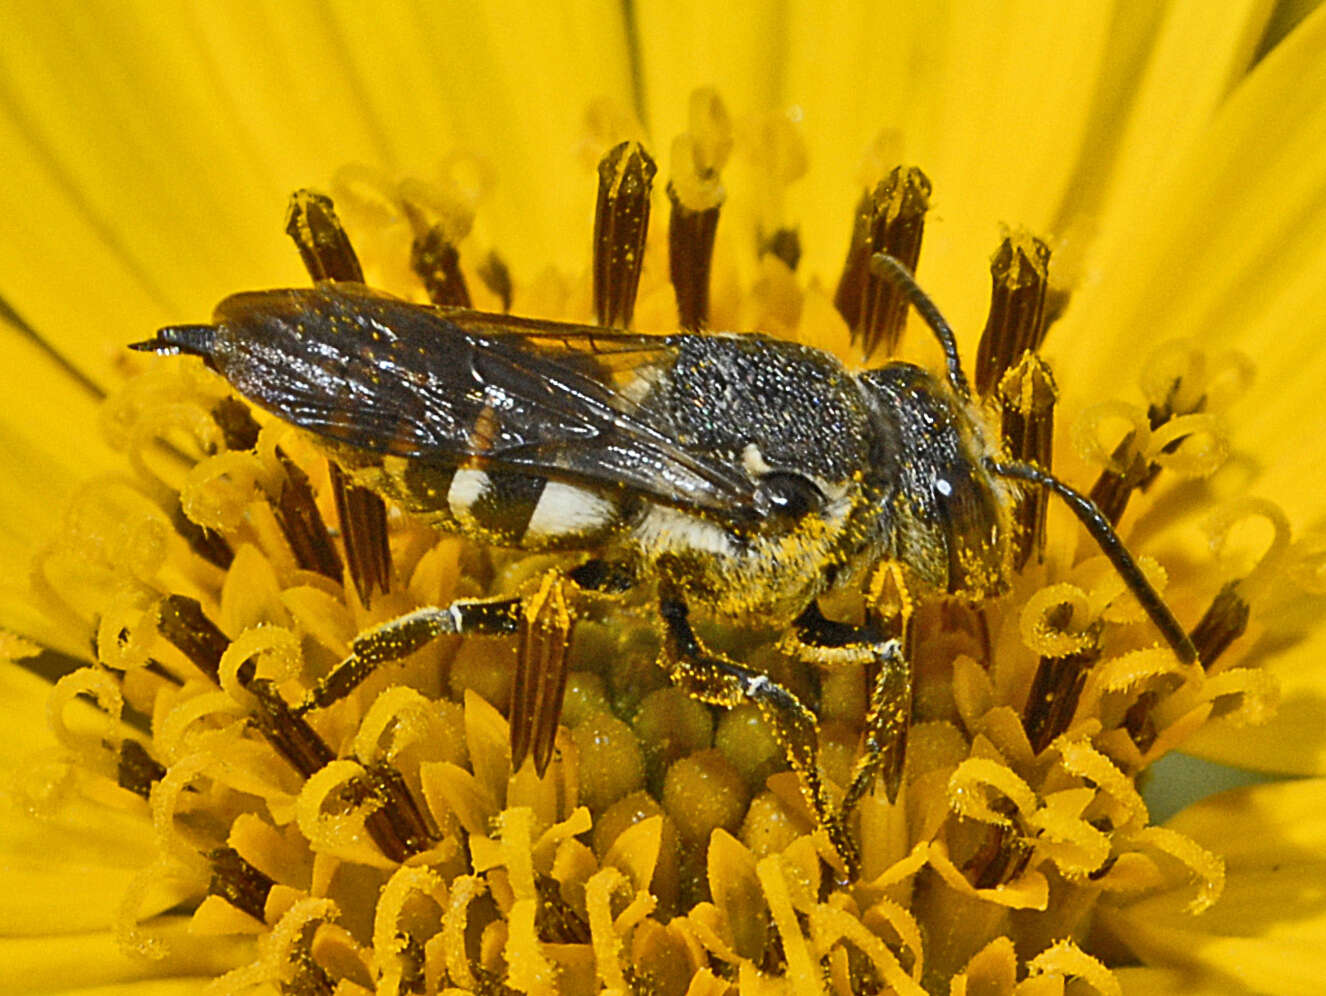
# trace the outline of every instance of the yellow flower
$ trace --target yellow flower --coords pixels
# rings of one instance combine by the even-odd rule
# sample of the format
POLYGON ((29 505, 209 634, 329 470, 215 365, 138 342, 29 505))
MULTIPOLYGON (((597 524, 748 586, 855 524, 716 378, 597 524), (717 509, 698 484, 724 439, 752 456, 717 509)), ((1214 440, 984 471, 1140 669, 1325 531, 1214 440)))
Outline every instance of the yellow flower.
MULTIPOLYGON (((1322 655, 1320 447, 1326 306, 1326 14, 1258 3, 881 7, 444 4, 388 13, 351 3, 82 10, 13 9, 0 42, 0 322, 8 361, 0 491, 0 753, 8 773, 0 822, 0 984, 5 991, 188 992, 266 986, 293 992, 514 991, 1050 993, 1071 982, 1104 993, 1314 993, 1326 969, 1322 655), (289 707, 346 653, 355 634, 410 608, 484 590, 529 590, 544 562, 489 555, 393 516, 391 591, 363 597, 316 525, 335 518, 323 463, 305 440, 224 401, 225 384, 180 360, 142 361, 123 349, 161 325, 195 319, 231 291, 308 282, 279 227, 290 191, 329 185, 374 283, 420 296, 408 263, 414 210, 452 236, 476 300, 497 308, 506 267, 517 313, 587 320, 595 164, 609 145, 642 139, 687 203, 721 203, 710 314, 714 327, 762 328, 854 358, 834 292, 855 205, 896 165, 918 165, 933 188, 917 276, 956 328, 970 370, 987 309, 986 264, 1002 233, 1034 257, 1032 233, 1051 249, 1046 355, 1059 388, 1053 467, 1065 480, 1129 498, 1119 529, 1185 623, 1201 618, 1205 670, 1176 662, 1071 517, 1051 511, 1043 561, 1033 553, 1005 596, 968 606, 923 598, 914 617, 915 708, 899 802, 867 795, 851 825, 862 867, 852 882, 755 709, 714 712, 666 685, 652 661, 657 641, 629 609, 581 623, 557 753, 544 779, 511 761, 503 714, 515 651, 481 640, 437 641, 306 718, 289 707), (1221 794, 1150 826, 1138 777, 1178 744, 1213 760, 1307 778, 1221 794), (723 167, 718 184, 686 163, 723 167)), ((818 682, 737 630, 712 636, 818 703, 825 775, 840 788, 857 753, 868 696, 860 664, 825 671, 818 682)), ((673 324, 660 190, 636 314, 642 328, 673 324)), ((913 322, 902 355, 936 367, 933 341, 913 322)))

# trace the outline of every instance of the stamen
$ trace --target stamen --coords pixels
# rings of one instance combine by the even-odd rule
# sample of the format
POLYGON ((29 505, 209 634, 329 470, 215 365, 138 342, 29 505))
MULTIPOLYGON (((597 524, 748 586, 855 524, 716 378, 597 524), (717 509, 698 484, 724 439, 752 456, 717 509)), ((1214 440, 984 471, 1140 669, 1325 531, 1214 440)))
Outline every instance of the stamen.
MULTIPOLYGON (((1153 435, 1177 417, 1205 412, 1208 402, 1208 389, 1216 383, 1209 380, 1202 354, 1184 353, 1169 343, 1156 351, 1145 366, 1144 382, 1150 402, 1146 414, 1146 424, 1153 435)), ((1090 492, 1090 496, 1111 523, 1118 524, 1134 491, 1147 491, 1155 480, 1162 466, 1154 457, 1178 452, 1192 433, 1184 432, 1155 449, 1143 446, 1138 437, 1145 429, 1139 423, 1138 430, 1129 433, 1118 443, 1090 492)), ((1223 460, 1222 441, 1214 437, 1208 443, 1206 457, 1193 464, 1194 472, 1208 473, 1223 460)))
POLYGON ((628 141, 617 145, 604 156, 598 167, 599 183, 593 242, 593 294, 597 319, 600 325, 625 328, 631 325, 642 265, 650 212, 650 196, 657 165, 639 143, 628 141))
POLYGON ((574 617, 564 595, 566 583, 560 574, 554 572, 545 575, 537 592, 524 602, 519 623, 519 649, 509 712, 512 770, 518 770, 532 747, 535 772, 542 776, 550 762, 565 692, 574 617))
MULTIPOLYGON (((1001 408, 1001 433, 1005 449, 1015 460, 1050 469, 1053 448, 1054 406, 1057 400, 1057 389, 1050 369, 1034 351, 1025 351, 1017 365, 1001 379, 998 392, 1001 408)), ((1035 488, 1024 491, 1014 510, 1013 567, 1020 571, 1034 551, 1038 562, 1043 559, 1046 518, 1049 494, 1045 489, 1035 488)))
POLYGON ((218 896, 261 922, 265 920, 265 909, 268 895, 276 882, 249 863, 233 848, 223 846, 206 854, 212 865, 212 873, 208 888, 208 894, 218 896))
POLYGON ((307 722, 293 711, 267 679, 253 679, 246 684, 247 690, 257 699, 257 707, 251 714, 255 725, 272 746, 289 762, 302 777, 308 778, 335 759, 335 754, 307 722))
POLYGON ((246 451, 254 449, 257 444, 260 427, 245 404, 232 397, 226 397, 219 400, 211 410, 212 417, 222 432, 226 447, 231 450, 246 451))
POLYGON ((1032 857, 1033 849, 1024 832, 1015 825, 1016 808, 1004 799, 991 804, 992 809, 1011 818, 1008 825, 989 825, 977 850, 962 866, 961 870, 973 887, 979 889, 994 888, 1012 881, 1025 869, 1032 857))
POLYGON ((920 169, 898 166, 872 190, 865 192, 857 206, 848 252, 834 300, 835 306, 850 327, 853 344, 858 342, 867 360, 882 346, 885 354, 895 354, 905 318, 908 298, 895 284, 872 271, 870 261, 874 255, 881 253, 894 257, 911 273, 915 273, 931 191, 930 181, 920 169))
POLYGON ((799 263, 802 252, 798 229, 787 227, 780 227, 770 235, 761 239, 759 250, 760 255, 772 254, 786 264, 789 270, 795 271, 799 263))
POLYGON ((500 298, 502 312, 510 312, 513 295, 513 285, 509 269, 506 264, 496 252, 490 252, 479 264, 477 270, 478 275, 486 287, 500 298))
POLYGON ((992 294, 987 321, 978 345, 975 375, 976 390, 980 395, 987 396, 1001 383, 1006 372, 1018 363, 1026 351, 1039 349, 1044 333, 1044 306, 1048 282, 1049 249, 1042 241, 1028 234, 1018 233, 1005 238, 991 259, 992 294))
POLYGON ((166 768, 154 759, 138 741, 127 737, 120 742, 117 770, 117 784, 145 799, 149 797, 152 785, 166 775, 166 768))
POLYGON ((278 500, 274 504, 274 512, 301 569, 312 571, 339 582, 343 573, 343 567, 326 525, 317 506, 308 475, 277 448, 277 456, 286 473, 278 500))
POLYGON ((1203 666, 1209 671, 1215 660, 1246 630, 1251 608, 1239 592, 1239 581, 1231 581, 1223 586, 1192 631, 1191 636, 1203 666))
POLYGON ((698 211, 689 209, 684 205, 673 183, 669 183, 667 190, 672 207, 669 224, 669 254, 670 276, 677 302, 680 328, 695 332, 706 326, 708 318, 711 262, 720 208, 716 206, 698 211))
POLYGON ((407 211, 416 227, 416 233, 412 241, 410 261, 412 270, 423 282, 430 301, 438 306, 471 307, 471 298, 459 264, 459 251, 450 239, 446 226, 442 223, 427 225, 417 210, 412 210, 407 202, 407 211))
POLYGON ((1110 468, 1103 469, 1089 492, 1089 496, 1112 526, 1118 524, 1134 491, 1147 488, 1160 469, 1154 464, 1148 465, 1136 448, 1136 438, 1132 432, 1119 442, 1111 456, 1111 463, 1125 467, 1122 473, 1110 468))
POLYGON ((1041 591, 1029 601, 1023 612, 1024 639, 1034 648, 1061 646, 1068 652, 1042 653, 1023 712, 1023 724, 1033 750, 1039 753, 1068 728, 1077 709, 1090 667, 1100 656, 1098 622, 1086 620, 1084 629, 1070 629, 1075 615, 1089 612, 1085 597, 1079 590, 1067 585, 1058 585, 1041 591))
POLYGON ((365 816, 365 828, 386 857, 393 861, 402 862, 426 850, 438 837, 437 831, 431 826, 413 797, 401 774, 385 761, 364 766, 365 776, 352 787, 363 794, 348 800, 356 804, 371 798, 379 803, 381 807, 365 816))
POLYGON ((193 552, 206 561, 224 570, 229 568, 234 559, 234 550, 220 533, 206 528, 195 522, 185 514, 183 506, 177 501, 170 514, 172 527, 185 541, 193 552))
POLYGON ((441 225, 434 225, 414 238, 411 249, 411 267, 423 282, 430 300, 439 306, 471 307, 471 301, 468 289, 459 267, 459 251, 448 241, 441 225))
POLYGON ((364 278, 362 268, 347 235, 336 214, 331 198, 303 188, 292 194, 287 213, 286 232, 296 244, 307 271, 315 282, 324 280, 362 282, 364 278))
MULTIPOLYGON (((351 484, 334 462, 328 465, 351 576, 361 601, 368 606, 375 592, 386 593, 390 588, 391 554, 388 539, 385 501, 374 492, 351 484)), ((287 217, 286 231, 296 243, 310 276, 315 280, 333 280, 364 281, 362 268, 329 197, 301 189, 292 195, 287 217)))
POLYGON ((1076 711, 1091 666, 1100 657, 1100 651, 1095 648, 1062 657, 1041 657, 1027 701, 1023 723, 1033 750, 1038 754, 1047 748, 1054 739, 1066 731, 1076 711))
POLYGON ((711 88, 695 91, 691 98, 689 130, 675 139, 672 150, 673 173, 666 189, 672 206, 669 230, 670 275, 677 301, 680 326, 693 332, 707 325, 711 263, 719 212, 726 195, 720 180, 720 171, 732 148, 732 126, 722 102, 711 88))
POLYGON ((392 562, 389 544, 385 503, 375 492, 351 484, 336 463, 330 461, 328 465, 347 561, 356 591, 365 605, 370 604, 374 592, 386 593, 390 588, 392 562))
POLYGON ((221 660, 230 642, 215 624, 204 614, 198 600, 175 593, 163 599, 158 609, 158 628, 162 636, 188 658, 206 677, 219 686, 219 669, 221 660))

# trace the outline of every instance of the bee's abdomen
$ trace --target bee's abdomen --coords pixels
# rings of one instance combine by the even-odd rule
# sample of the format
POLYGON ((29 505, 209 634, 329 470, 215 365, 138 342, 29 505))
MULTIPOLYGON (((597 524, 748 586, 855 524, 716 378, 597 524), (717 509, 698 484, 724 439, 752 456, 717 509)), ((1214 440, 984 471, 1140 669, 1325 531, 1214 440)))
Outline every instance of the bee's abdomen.
POLYGON ((382 469, 388 479, 383 489, 408 511, 430 518, 438 526, 493 544, 535 550, 576 548, 594 545, 612 531, 622 517, 616 498, 593 488, 551 480, 545 477, 502 469, 456 468, 414 460, 396 461, 389 458, 382 469))

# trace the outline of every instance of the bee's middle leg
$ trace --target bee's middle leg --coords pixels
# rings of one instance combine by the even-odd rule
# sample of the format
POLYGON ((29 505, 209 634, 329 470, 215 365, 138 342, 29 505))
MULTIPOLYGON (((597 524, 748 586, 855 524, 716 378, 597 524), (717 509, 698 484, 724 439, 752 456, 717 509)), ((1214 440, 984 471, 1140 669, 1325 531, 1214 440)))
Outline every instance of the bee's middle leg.
POLYGON ((450 634, 506 635, 516 633, 519 627, 523 600, 518 597, 459 600, 446 607, 428 606, 389 620, 355 637, 351 644, 351 653, 316 684, 295 708, 299 714, 328 706, 345 697, 367 678, 379 665, 401 660, 422 648, 439 636, 450 634))
POLYGON ((542 776, 551 760, 562 706, 575 614, 571 605, 574 589, 611 593, 624 591, 636 583, 633 575, 624 565, 592 559, 562 574, 556 571, 547 571, 537 590, 527 596, 459 600, 445 607, 424 607, 385 622, 353 639, 350 654, 314 686, 294 710, 299 714, 328 706, 348 695, 380 665, 404 659, 441 635, 519 635, 520 645, 510 707, 510 731, 513 770, 532 752, 536 772, 542 776))
POLYGON ((859 868, 859 853, 826 789, 818 761, 818 723, 814 714, 790 691, 762 673, 705 650, 689 624, 687 606, 680 598, 664 594, 660 599, 660 611, 666 626, 666 640, 661 662, 673 682, 699 701, 728 708, 747 702, 754 703, 771 726, 801 784, 802 791, 820 827, 824 828, 853 879, 859 868))

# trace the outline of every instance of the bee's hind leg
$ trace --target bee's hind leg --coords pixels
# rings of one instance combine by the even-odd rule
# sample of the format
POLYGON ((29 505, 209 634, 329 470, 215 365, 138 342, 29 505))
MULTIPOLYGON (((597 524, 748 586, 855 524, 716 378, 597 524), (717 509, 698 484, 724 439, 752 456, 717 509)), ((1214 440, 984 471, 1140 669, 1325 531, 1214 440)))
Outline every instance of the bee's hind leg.
POLYGON ((859 869, 859 852, 827 792, 818 761, 818 721, 812 712, 791 692, 765 675, 705 650, 689 624, 687 604, 679 598, 665 591, 660 598, 660 611, 666 626, 666 642, 660 662, 674 683, 699 701, 728 708, 747 702, 755 704, 772 728, 801 784, 802 791, 815 816, 844 862, 849 878, 855 878, 859 869))

